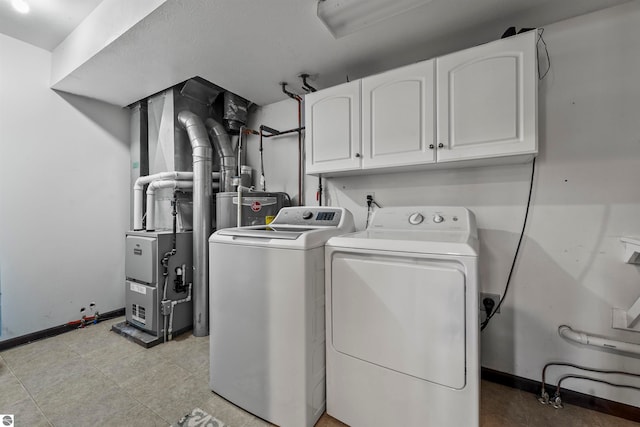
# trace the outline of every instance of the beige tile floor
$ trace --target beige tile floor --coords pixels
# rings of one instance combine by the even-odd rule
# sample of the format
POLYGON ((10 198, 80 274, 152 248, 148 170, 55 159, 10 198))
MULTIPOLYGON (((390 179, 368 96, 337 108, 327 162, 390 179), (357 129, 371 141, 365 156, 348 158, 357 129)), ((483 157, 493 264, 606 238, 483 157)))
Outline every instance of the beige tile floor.
MULTIPOLYGON (((119 318, 50 338, 0 352, 0 414, 15 414, 17 427, 58 426, 62 427, 115 426, 167 426, 198 406, 232 427, 257 427, 270 425, 210 392, 208 385, 208 337, 197 338, 188 333, 171 342, 149 349, 145 349, 110 331, 111 324, 124 320, 119 318)), ((483 427, 505 426, 514 427, 534 426, 539 427, 560 426, 631 427, 639 424, 569 405, 560 410, 538 404, 535 395, 488 382, 482 382, 481 421, 483 427)), ((325 414, 318 422, 317 427, 336 427, 345 425, 325 414)))

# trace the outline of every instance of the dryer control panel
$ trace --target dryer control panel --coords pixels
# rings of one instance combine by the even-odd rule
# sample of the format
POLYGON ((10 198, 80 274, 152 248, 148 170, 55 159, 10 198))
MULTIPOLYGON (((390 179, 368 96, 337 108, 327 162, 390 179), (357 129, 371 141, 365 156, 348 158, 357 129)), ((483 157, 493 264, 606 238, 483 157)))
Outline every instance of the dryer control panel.
POLYGON ((407 207, 393 207, 377 209, 372 217, 369 227, 371 229, 387 229, 404 230, 427 231, 445 231, 475 234, 476 227, 474 215, 468 209, 461 207, 423 206, 411 206, 407 207))

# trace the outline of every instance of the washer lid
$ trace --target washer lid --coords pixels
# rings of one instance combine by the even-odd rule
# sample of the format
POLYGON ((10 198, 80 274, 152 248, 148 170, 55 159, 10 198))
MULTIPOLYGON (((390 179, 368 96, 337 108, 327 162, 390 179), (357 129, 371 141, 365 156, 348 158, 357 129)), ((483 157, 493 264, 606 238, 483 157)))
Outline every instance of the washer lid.
POLYGON ((294 240, 299 238, 303 233, 320 229, 318 228, 297 228, 273 227, 266 225, 268 226, 252 226, 236 228, 231 228, 223 229, 218 232, 219 235, 252 237, 266 239, 277 239, 294 240))
POLYGON ((224 243, 255 246, 265 246, 277 248, 302 249, 310 249, 323 246, 330 237, 354 231, 353 215, 345 208, 327 207, 286 207, 281 210, 271 224, 267 225, 239 227, 222 229, 211 235, 209 239, 209 243, 224 243))

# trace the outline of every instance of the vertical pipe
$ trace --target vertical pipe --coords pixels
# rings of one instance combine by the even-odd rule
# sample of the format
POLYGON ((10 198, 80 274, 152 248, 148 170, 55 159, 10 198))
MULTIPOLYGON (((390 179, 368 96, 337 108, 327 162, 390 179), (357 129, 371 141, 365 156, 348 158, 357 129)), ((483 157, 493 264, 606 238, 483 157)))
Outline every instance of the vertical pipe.
MULTIPOLYGON (((302 103, 302 97, 296 94, 291 92, 286 89, 287 83, 282 81, 280 84, 284 93, 291 98, 297 101, 298 111, 298 205, 301 206, 304 204, 302 198, 303 177, 302 172, 302 117, 301 113, 302 103)), ((306 86, 306 80, 305 83, 306 86)))
POLYGON ((215 148, 220 159, 220 191, 228 192, 232 190, 232 178, 236 160, 229 135, 223 126, 212 118, 208 118, 205 123, 206 127, 211 135, 212 141, 215 148))
MULTIPOLYGON (((139 172, 140 176, 145 176, 149 175, 149 124, 148 103, 148 99, 145 99, 140 102, 140 126, 139 130, 140 134, 140 166, 139 172)), ((145 201, 143 197, 142 202, 142 210, 146 209, 145 201)), ((143 228, 141 224, 139 228, 143 228)))
POLYGON ((302 165, 302 122, 301 109, 302 99, 300 96, 296 96, 296 100, 298 105, 298 164, 298 206, 304 206, 302 191, 303 182, 302 165))
POLYGON ((192 147, 193 159, 193 262, 194 269, 193 280, 193 335, 197 337, 207 336, 209 332, 208 295, 208 250, 207 243, 211 230, 211 206, 212 188, 211 184, 212 168, 212 148, 204 125, 199 117, 193 113, 185 110, 178 114, 178 121, 187 132, 192 147))

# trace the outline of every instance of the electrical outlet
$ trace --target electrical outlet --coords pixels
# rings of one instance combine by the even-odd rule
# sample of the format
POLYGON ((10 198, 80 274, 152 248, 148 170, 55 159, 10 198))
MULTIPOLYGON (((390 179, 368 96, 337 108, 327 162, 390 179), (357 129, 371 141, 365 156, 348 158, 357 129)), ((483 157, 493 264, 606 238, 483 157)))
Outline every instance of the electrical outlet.
MULTIPOLYGON (((501 298, 499 294, 485 293, 480 293, 479 302, 479 307, 480 311, 485 311, 485 307, 484 306, 483 301, 485 298, 489 298, 493 300, 494 302, 494 311, 496 306, 497 308, 501 298)), ((500 309, 498 309, 496 313, 500 313, 500 309)))

